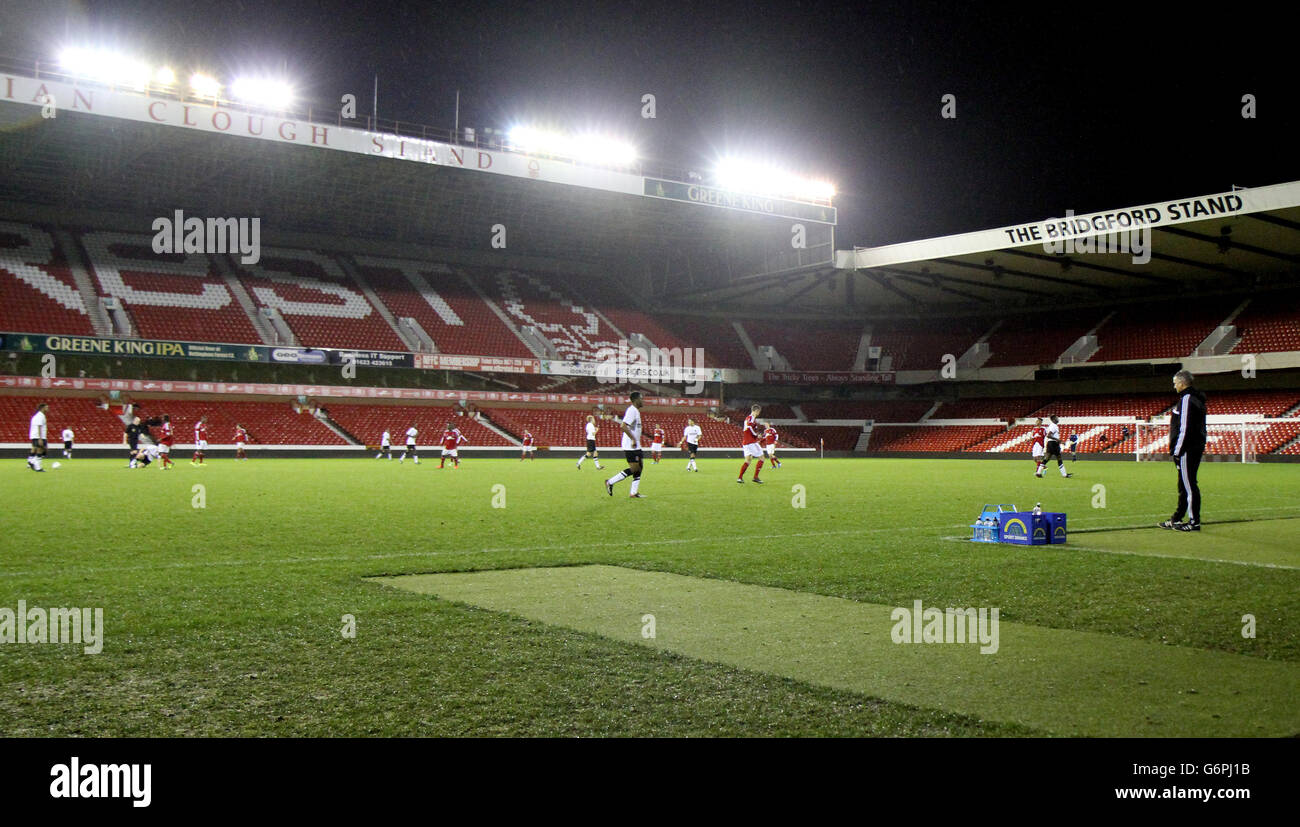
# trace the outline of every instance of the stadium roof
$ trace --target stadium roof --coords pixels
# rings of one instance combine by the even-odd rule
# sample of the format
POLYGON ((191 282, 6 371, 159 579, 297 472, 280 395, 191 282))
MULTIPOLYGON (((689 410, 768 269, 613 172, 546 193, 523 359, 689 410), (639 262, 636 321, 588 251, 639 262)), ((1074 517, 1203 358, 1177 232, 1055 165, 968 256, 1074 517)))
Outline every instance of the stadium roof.
POLYGON ((1080 216, 1058 219, 874 248, 833 253, 832 226, 813 217, 803 224, 805 247, 793 246, 791 216, 712 207, 655 196, 651 190, 558 183, 510 174, 484 174, 471 164, 420 163, 347 151, 324 151, 308 142, 255 141, 198 129, 162 125, 140 117, 90 115, 65 106, 55 118, 42 118, 32 100, 0 100, 0 202, 151 217, 183 210, 193 216, 261 216, 264 240, 274 244, 278 233, 313 234, 480 253, 491 262, 493 227, 504 224, 511 256, 576 264, 573 271, 618 279, 658 311, 806 314, 828 317, 932 317, 937 314, 1035 310, 1048 306, 1104 304, 1152 297, 1265 289, 1293 278, 1300 258, 1300 182, 1137 206, 1080 216), (1134 235, 1150 247, 1106 253, 1085 245, 1105 238, 1127 243, 1134 235))
POLYGON ((755 208, 716 188, 501 151, 482 151, 402 134, 388 134, 183 100, 8 74, 0 84, 0 202, 141 216, 141 232, 149 232, 149 218, 182 210, 193 216, 260 216, 263 239, 273 243, 277 233, 309 233, 493 254, 497 224, 505 227, 505 251, 514 256, 586 264, 585 271, 613 275, 646 286, 637 292, 665 299, 682 291, 761 273, 796 270, 814 262, 823 269, 830 268, 834 208, 829 204, 767 198, 755 208), (790 246, 792 214, 807 224, 807 245, 799 250, 790 246), (41 101, 59 92, 56 117, 42 117, 41 101))
POLYGON ((986 312, 988 308, 1041 307, 1045 302, 1106 303, 1119 299, 1221 293, 1295 284, 1300 262, 1300 181, 1124 208, 874 248, 837 251, 835 266, 856 273, 861 301, 872 308, 904 311, 963 306, 986 312))

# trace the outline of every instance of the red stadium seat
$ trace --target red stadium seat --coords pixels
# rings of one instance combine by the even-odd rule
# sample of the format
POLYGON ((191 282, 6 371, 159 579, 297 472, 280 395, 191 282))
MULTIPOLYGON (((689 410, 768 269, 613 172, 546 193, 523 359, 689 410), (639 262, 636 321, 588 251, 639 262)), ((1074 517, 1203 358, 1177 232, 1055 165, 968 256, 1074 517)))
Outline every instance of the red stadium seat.
POLYGON ((81 295, 62 252, 46 230, 29 225, 0 220, 0 330, 19 332, 83 335, 94 335, 94 329, 81 295))

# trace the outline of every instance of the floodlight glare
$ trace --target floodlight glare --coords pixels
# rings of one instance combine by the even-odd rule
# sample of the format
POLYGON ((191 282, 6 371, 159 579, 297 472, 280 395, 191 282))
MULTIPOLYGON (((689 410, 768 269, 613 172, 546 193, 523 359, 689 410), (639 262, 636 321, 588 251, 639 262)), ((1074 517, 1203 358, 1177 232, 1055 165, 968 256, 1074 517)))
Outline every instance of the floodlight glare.
POLYGON ((518 126, 511 129, 508 135, 509 143, 522 151, 545 154, 564 155, 566 148, 566 138, 558 133, 527 126, 518 126))
POLYGON ((105 50, 71 47, 61 53, 59 62, 68 74, 82 77, 99 82, 142 90, 146 88, 152 75, 148 66, 137 60, 105 50))
POLYGON ((800 177, 781 169, 766 164, 734 158, 723 158, 715 167, 715 181, 720 188, 756 194, 779 196, 781 195, 813 200, 830 200, 835 194, 835 187, 828 182, 800 177))
POLYGON ((158 84, 164 86, 171 86, 175 83, 176 77, 172 69, 166 66, 158 68, 154 74, 154 81, 158 84))
POLYGON ((222 86, 219 81, 208 75, 201 73, 194 73, 190 79, 190 87, 194 94, 200 97, 210 97, 215 98, 219 96, 221 92, 222 86))
POLYGON ((586 134, 574 136, 522 125, 511 129, 508 135, 508 143, 515 149, 531 153, 553 155, 595 165, 629 165, 635 162, 638 156, 636 148, 628 143, 596 134, 586 134))
POLYGON ((575 159, 598 165, 630 165, 637 160, 637 149, 630 144, 598 135, 580 135, 572 140, 572 149, 575 159))
POLYGON ((273 79, 255 78, 240 78, 231 83, 231 94, 236 99, 257 106, 273 109, 286 109, 293 103, 294 95, 292 87, 285 81, 273 79))

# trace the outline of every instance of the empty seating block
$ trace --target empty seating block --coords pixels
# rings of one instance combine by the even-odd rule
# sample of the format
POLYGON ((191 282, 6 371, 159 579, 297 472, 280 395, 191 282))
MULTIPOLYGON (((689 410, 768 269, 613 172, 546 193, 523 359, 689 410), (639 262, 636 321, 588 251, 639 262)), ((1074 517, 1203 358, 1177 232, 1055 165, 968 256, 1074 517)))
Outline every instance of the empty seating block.
POLYGON ((1138 305, 1120 310, 1097 330, 1099 350, 1088 360, 1092 362, 1184 357, 1191 354, 1231 311, 1221 299, 1187 303, 1169 302, 1156 305, 1138 305))
POLYGON ((415 319, 434 342, 439 352, 443 354, 532 358, 534 354, 461 277, 445 265, 358 255, 357 262, 362 276, 396 318, 410 317, 415 319))
POLYGON ((123 424, 120 419, 101 407, 96 399, 84 397, 55 397, 6 395, 0 394, 0 441, 29 443, 29 421, 41 402, 49 403, 50 407, 47 411, 47 437, 52 456, 56 442, 61 446, 61 433, 66 426, 74 430, 75 443, 86 444, 97 443, 124 444, 123 424))
POLYGON ((868 446, 870 452, 955 452, 972 450, 972 446, 1003 430, 1000 426, 893 426, 887 425, 874 427, 868 446))
POLYGON ((417 446, 428 449, 440 446, 442 434, 449 420, 463 433, 469 446, 488 447, 499 447, 511 445, 509 441, 464 413, 463 408, 447 406, 355 404, 334 402, 323 405, 331 419, 354 437, 365 444, 379 444, 384 430, 389 430, 392 443, 397 448, 405 445, 407 429, 413 426, 418 430, 417 446))
POLYGON ((1269 417, 1281 417, 1293 408, 1300 404, 1300 391, 1288 390, 1270 391, 1218 392, 1208 393, 1207 413, 1218 415, 1233 415, 1262 414, 1269 417))
POLYGON ((811 419, 850 419, 873 420, 881 422, 916 422, 933 406, 933 402, 928 400, 872 400, 864 401, 842 400, 828 400, 826 401, 812 401, 801 404, 802 411, 811 419))
POLYGON ((987 368, 1004 366, 1052 364, 1076 341, 1096 325, 1102 316, 1093 311, 1053 313, 1045 317, 1008 317, 989 338, 990 358, 981 366, 987 368))
POLYGON ((1287 291, 1272 295, 1266 294, 1254 298, 1233 322, 1241 338, 1231 352, 1245 354, 1263 352, 1300 351, 1300 291, 1287 291))
POLYGON ((208 256, 201 254, 160 254, 152 252, 151 236, 108 232, 90 232, 80 237, 102 296, 115 296, 126 309, 140 337, 149 338, 232 343, 260 343, 262 339, 208 256))
POLYGON ((859 348, 863 327, 862 323, 822 323, 804 320, 793 321, 748 320, 741 323, 755 348, 771 346, 790 363, 791 369, 815 371, 848 371, 852 369, 859 348))
POLYGON ((256 304, 277 309, 301 344, 306 347, 368 349, 406 352, 406 346, 387 322, 370 303, 357 284, 345 274, 338 262, 328 256, 309 251, 278 248, 263 248, 261 260, 255 264, 237 264, 241 281, 256 304))
POLYGON ((833 451, 851 451, 855 449, 862 431, 860 426, 799 426, 786 426, 778 429, 783 441, 788 441, 796 447, 822 448, 833 451), (820 443, 824 439, 824 446, 820 443))
MULTIPOLYGON (((765 419, 797 419, 796 415, 790 406, 783 403, 763 402, 761 416, 765 419)), ((748 416, 747 411, 743 415, 748 416)))
POLYGON ((1035 416, 1042 416, 1045 420, 1051 415, 1076 417, 1097 416, 1130 416, 1144 418, 1163 413, 1171 408, 1175 400, 1173 393, 1167 394, 1136 394, 1090 397, 1076 397, 1055 399, 1034 412, 1035 416))
POLYGON ((47 231, 31 225, 0 221, 0 330, 22 332, 82 335, 93 335, 94 329, 83 300, 65 258, 47 231))
POLYGON ((247 430, 250 444, 275 445, 346 445, 345 441, 308 412, 297 412, 287 399, 266 401, 180 400, 158 398, 136 400, 136 411, 143 417, 159 417, 165 414, 171 416, 177 445, 193 444, 194 426, 202 416, 207 416, 208 443, 216 445, 233 443, 236 424, 240 424, 247 430))
POLYGON ((968 399, 943 403, 932 417, 936 419, 977 419, 984 418, 1011 419, 1029 415, 1045 405, 1051 399, 1048 397, 1008 397, 1004 398, 968 399))
POLYGON ((662 320, 664 324, 678 334, 679 338, 693 347, 704 347, 706 366, 753 370, 755 366, 733 326, 729 321, 712 317, 674 316, 662 320))
POLYGON ((882 347, 882 354, 892 356, 892 370, 939 370, 943 366, 945 354, 959 359, 991 326, 991 321, 958 319, 944 321, 940 324, 913 321, 877 323, 873 327, 869 344, 882 347))
POLYGON ((578 283, 572 279, 568 282, 571 291, 595 303, 602 313, 625 335, 640 334, 649 339, 656 347, 668 350, 675 349, 690 350, 690 358, 694 360, 694 347, 704 348, 704 362, 691 361, 691 367, 722 367, 718 361, 709 361, 708 342, 703 340, 690 340, 671 331, 662 324, 660 319, 634 307, 632 301, 606 280, 596 279, 578 283))
POLYGON ((588 361, 601 361, 617 353, 621 337, 592 310, 561 290, 554 278, 513 270, 495 270, 476 273, 477 283, 496 302, 519 328, 533 327, 554 345, 561 359, 588 361))

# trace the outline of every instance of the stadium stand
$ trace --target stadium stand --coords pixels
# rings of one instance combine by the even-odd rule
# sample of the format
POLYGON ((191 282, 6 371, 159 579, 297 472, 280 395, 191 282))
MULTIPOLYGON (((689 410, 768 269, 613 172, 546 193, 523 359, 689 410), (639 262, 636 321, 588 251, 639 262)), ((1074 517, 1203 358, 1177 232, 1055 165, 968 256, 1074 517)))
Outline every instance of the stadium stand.
POLYGON ((350 348, 395 351, 407 351, 407 347, 335 260, 325 255, 309 251, 267 247, 263 249, 261 260, 254 264, 239 264, 235 256, 231 259, 246 290, 259 307, 271 307, 278 310, 303 347, 350 348))
MULTIPOLYGON (((1080 433, 1079 453, 1101 452, 1120 453, 1133 451, 1134 426, 1129 424, 1127 437, 1123 433, 1125 426, 1121 424, 1062 426, 1063 450, 1068 448, 1066 441, 1071 433, 1080 433)), ((1031 453, 1033 425, 1020 425, 1008 430, 1000 431, 968 447, 970 452, 988 452, 1031 453)))
POLYGON ((729 320, 699 316, 674 316, 663 318, 663 324, 678 334, 681 340, 704 348, 706 366, 753 370, 755 365, 729 320))
POLYGON ((971 450, 982 450, 971 447, 1004 430, 1001 426, 966 425, 962 426, 905 426, 885 425, 874 427, 867 447, 870 452, 955 452, 971 450))
MULTIPOLYGON (((795 412, 790 406, 783 403, 767 402, 761 402, 762 409, 761 416, 764 419, 797 419, 795 412)), ((730 411, 734 410, 740 414, 740 409, 727 409, 730 411)), ((747 409, 743 415, 748 416, 747 409)))
POLYGON ((170 414, 175 430, 177 444, 192 444, 194 423, 206 415, 210 445, 232 443, 236 424, 242 424, 247 430, 251 444, 276 445, 347 445, 345 441, 308 412, 296 412, 287 400, 272 402, 154 399, 136 400, 136 412, 144 418, 170 414))
POLYGON ((1295 430, 1289 439, 1290 444, 1283 443, 1283 447, 1279 449, 1274 448, 1274 452, 1280 455, 1300 455, 1300 424, 1290 426, 1295 430))
POLYGON ((260 343, 262 339, 209 257, 203 254, 159 254, 152 252, 150 236, 108 232, 87 232, 80 237, 102 296, 115 296, 128 313, 138 336, 147 338, 236 343, 260 343))
POLYGON ((1231 352, 1245 354, 1259 352, 1300 351, 1300 291, 1290 291, 1274 295, 1262 295, 1254 298, 1233 322, 1241 338, 1233 348, 1231 352))
POLYGON ((331 402, 324 405, 326 412, 333 421, 363 444, 379 444, 383 430, 389 430, 393 446, 405 445, 405 431, 412 426, 418 429, 417 445, 423 447, 437 446, 447 422, 454 422, 468 441, 468 446, 487 447, 503 447, 513 444, 473 418, 462 413, 461 409, 447 406, 409 405, 383 405, 331 402))
MULTIPOLYGON (((1256 438, 1255 450, 1258 455, 1272 453, 1300 435, 1300 420, 1270 423, 1256 438)), ((1240 432, 1230 428, 1220 430, 1211 429, 1207 437, 1206 453, 1233 455, 1240 453, 1242 446, 1242 437, 1240 432)))
POLYGON ((81 295, 63 254, 49 233, 43 228, 0 220, 0 321, 0 329, 21 332, 85 335, 93 335, 95 331, 81 295))
POLYGON ((870 345, 882 347, 882 354, 892 356, 892 370, 939 370, 947 353, 959 358, 993 325, 990 321, 959 319, 938 323, 934 320, 926 321, 901 321, 881 322, 872 327, 870 345))
POLYGON ((518 337, 460 276, 445 265, 359 255, 356 259, 359 272, 394 317, 410 317, 415 319, 434 342, 438 352, 446 354, 530 358, 535 356, 518 337))
POLYGON ((791 369, 817 371, 847 371, 852 369, 859 346, 863 327, 861 323, 835 324, 801 321, 743 320, 741 323, 755 348, 771 346, 790 363, 791 369))
POLYGON ((1233 392, 1210 394, 1207 403, 1207 411, 1212 414, 1233 415, 1262 414, 1269 417, 1281 417, 1300 404, 1300 390, 1274 390, 1270 391, 1233 392))
POLYGON ((1045 418, 1051 415, 1077 417, 1096 416, 1124 416, 1147 417, 1154 416, 1164 412, 1171 408, 1174 400, 1172 394, 1129 394, 1092 397, 1073 397, 1055 399, 1033 413, 1045 418))
POLYGON ((1118 311, 1097 330, 1099 350, 1088 359, 1092 362, 1168 358, 1176 358, 1192 354, 1200 343, 1216 328, 1233 308, 1224 306, 1222 298, 1195 302, 1174 302, 1126 307, 1118 311))
MULTIPOLYGON (((135 412, 145 419, 170 414, 174 426, 176 444, 192 443, 193 426, 203 415, 208 417, 209 443, 226 444, 232 440, 236 423, 243 424, 248 431, 251 443, 282 445, 341 445, 347 443, 308 413, 296 413, 288 401, 265 402, 188 400, 144 398, 135 401, 135 412)), ((123 440, 123 422, 95 399, 83 397, 37 397, 0 395, 0 415, 4 422, 3 441, 27 442, 27 424, 39 401, 50 401, 48 434, 52 443, 65 426, 73 428, 79 444, 121 444, 123 440)))
MULTIPOLYGON (((569 409, 494 407, 481 410, 497 426, 516 437, 526 429, 531 430, 541 446, 581 446, 585 443, 584 426, 589 409, 569 409)), ((702 430, 702 447, 739 447, 739 428, 699 415, 643 411, 643 421, 646 436, 656 424, 663 426, 667 435, 668 444, 675 446, 680 439, 688 417, 693 418, 702 430)), ((617 419, 598 419, 598 446, 603 450, 618 450, 622 439, 617 419)))
POLYGON ((895 423, 908 423, 917 421, 935 404, 929 400, 887 400, 869 401, 829 400, 805 402, 800 406, 806 416, 812 420, 831 419, 856 419, 895 423))
POLYGON ((535 327, 539 333, 551 342, 561 359, 596 361, 617 350, 621 336, 591 310, 562 291, 555 280, 517 270, 490 270, 472 274, 478 284, 520 328, 535 327))
POLYGON ((99 405, 96 399, 83 397, 41 397, 0 394, 0 441, 28 443, 29 421, 42 401, 50 404, 47 414, 47 433, 51 451, 57 439, 61 445, 60 434, 65 427, 72 427, 76 442, 82 444, 100 443, 124 444, 123 423, 99 405))
POLYGON ((796 447, 823 448, 832 451, 851 451, 855 449, 862 431, 861 426, 801 426, 782 426, 778 428, 781 441, 786 442, 796 447), (824 439, 824 446, 820 443, 824 439))
MULTIPOLYGON (((207 414, 212 444, 228 444, 237 421, 245 425, 254 444, 323 446, 347 444, 334 431, 286 399, 275 401, 182 400, 149 397, 135 400, 141 416, 173 415, 179 444, 189 445, 194 421, 207 414)), ((386 427, 397 445, 412 422, 421 430, 420 445, 432 445, 450 417, 476 447, 506 447, 514 443, 452 406, 382 405, 338 401, 326 403, 325 410, 337 425, 361 442, 375 444, 386 427)), ((1029 453, 1032 425, 918 425, 902 421, 875 426, 868 451, 1029 453)), ((51 401, 49 433, 55 436, 66 424, 74 429, 79 444, 120 444, 122 426, 116 415, 92 398, 0 394, 0 414, 4 424, 0 441, 26 442, 26 424, 39 400, 51 401)), ((1293 442, 1300 436, 1300 392, 1282 390, 1211 393, 1210 413, 1234 415, 1259 414, 1272 417, 1257 440, 1257 453, 1300 454, 1293 442)), ((490 423, 516 438, 529 427, 542 445, 574 447, 582 444, 582 425, 590 408, 539 408, 498 406, 481 410, 490 423)), ((1164 411, 1168 396, 1156 394, 1057 399, 1042 406, 1042 411, 1082 417, 1147 416, 1164 411)), ((1084 423, 1063 424, 1063 443, 1072 432, 1080 435, 1079 453, 1130 454, 1137 438, 1134 423, 1084 423)), ((856 426, 778 425, 782 446, 814 449, 823 438, 829 451, 853 451, 862 430, 856 426)), ((693 415, 704 431, 704 447, 738 449, 743 411, 726 409, 727 419, 693 415)), ((973 406, 956 412, 981 416, 942 416, 946 419, 983 418, 988 411, 1023 410, 1042 400, 1034 396, 970 401, 973 406)), ((689 413, 646 411, 645 426, 662 425, 675 446, 689 413)), ((1212 430, 1211 452, 1231 455, 1241 451, 1240 432, 1225 427, 1212 430)), ((616 418, 600 419, 602 448, 617 450, 619 433, 616 418)))
POLYGON ((932 419, 971 419, 994 418, 1005 420, 1029 415, 1041 408, 1050 401, 1050 397, 1003 397, 1005 398, 966 399, 943 403, 933 415, 932 419))
POLYGON ((1008 317, 989 337, 990 358, 980 367, 985 368, 1021 365, 1042 365, 1054 363, 1072 344, 1095 326, 1101 319, 1101 314, 1094 311, 1054 313, 1048 316, 1020 317, 1008 317))
POLYGON ((722 366, 708 362, 707 341, 691 341, 671 331, 652 315, 631 306, 632 302, 618 291, 613 284, 597 279, 580 286, 566 283, 566 289, 595 303, 602 314, 626 336, 641 334, 650 340, 655 347, 667 349, 680 348, 684 350, 697 347, 705 348, 705 362, 699 366, 692 362, 693 367, 711 366, 716 367, 722 366))

